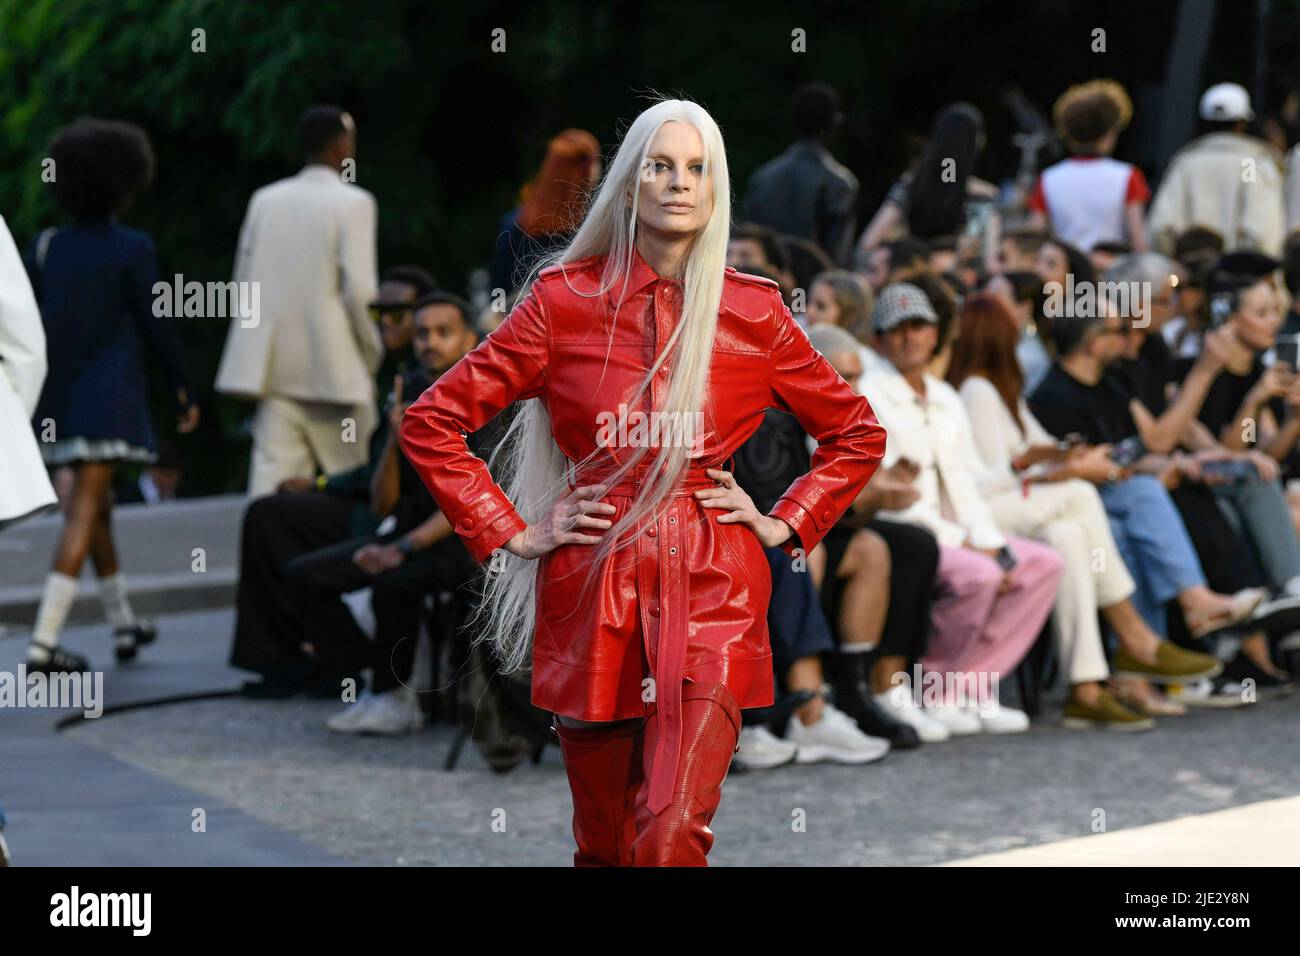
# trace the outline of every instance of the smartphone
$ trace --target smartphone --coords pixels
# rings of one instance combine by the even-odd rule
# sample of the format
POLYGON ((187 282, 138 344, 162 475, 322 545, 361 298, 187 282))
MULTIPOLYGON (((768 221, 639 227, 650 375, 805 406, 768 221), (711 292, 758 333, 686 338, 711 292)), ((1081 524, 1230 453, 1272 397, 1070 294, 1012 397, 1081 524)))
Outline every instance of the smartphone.
POLYGON ((1146 448, 1140 436, 1135 435, 1125 439, 1113 447, 1110 457, 1120 468, 1129 468, 1146 454, 1146 448))
POLYGON ((1292 334, 1277 335, 1274 351, 1276 364, 1286 364, 1293 371, 1300 370, 1300 335, 1292 334))
POLYGON ((1018 560, 1014 553, 1009 546, 1003 546, 999 551, 996 558, 999 567, 1005 572, 1010 572, 1017 566, 1018 560))
POLYGON ((1206 462, 1201 465, 1201 472, 1206 478, 1215 477, 1221 479, 1223 483, 1238 484, 1248 483, 1258 479, 1258 471, 1254 463, 1247 460, 1237 459, 1235 460, 1213 461, 1206 462))

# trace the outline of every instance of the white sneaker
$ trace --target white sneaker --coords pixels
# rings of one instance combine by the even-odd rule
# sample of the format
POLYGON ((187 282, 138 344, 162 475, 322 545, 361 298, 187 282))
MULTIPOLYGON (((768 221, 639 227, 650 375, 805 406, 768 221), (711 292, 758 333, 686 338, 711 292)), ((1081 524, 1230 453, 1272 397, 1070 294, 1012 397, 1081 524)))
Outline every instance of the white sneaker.
POLYGON ((968 713, 978 721, 982 732, 990 734, 1006 734, 1021 733, 1029 730, 1030 722, 1028 715, 1024 712, 995 702, 985 709, 973 704, 966 708, 968 713))
POLYGON ((360 699, 348 705, 329 719, 325 724, 330 731, 338 733, 357 733, 356 726, 374 699, 369 693, 364 693, 360 699))
POLYGON ((935 705, 924 709, 923 713, 946 728, 952 737, 978 734, 983 728, 980 720, 964 708, 946 705, 935 705))
POLYGON ((417 699, 403 688, 375 695, 355 725, 353 733, 395 736, 416 732, 423 728, 424 718, 417 699))
POLYGON ((797 744, 796 763, 807 764, 825 760, 852 765, 869 763, 883 758, 890 751, 890 743, 885 739, 866 735, 849 716, 827 703, 819 720, 814 724, 805 726, 796 714, 791 716, 786 733, 787 740, 797 744))
POLYGON ((733 763, 744 770, 760 770, 769 769, 790 763, 795 759, 798 748, 793 742, 776 737, 763 725, 742 726, 739 738, 739 751, 733 756, 733 763))
POLYGON ((896 719, 913 727, 923 743, 936 743, 948 740, 951 735, 950 729, 917 706, 910 689, 910 684, 905 682, 875 696, 875 701, 896 719))
POLYGON ((1170 699, 1181 703, 1190 708, 1228 709, 1251 705, 1244 692, 1243 686, 1238 682, 1219 678, 1205 679, 1188 684, 1166 686, 1166 691, 1170 699))

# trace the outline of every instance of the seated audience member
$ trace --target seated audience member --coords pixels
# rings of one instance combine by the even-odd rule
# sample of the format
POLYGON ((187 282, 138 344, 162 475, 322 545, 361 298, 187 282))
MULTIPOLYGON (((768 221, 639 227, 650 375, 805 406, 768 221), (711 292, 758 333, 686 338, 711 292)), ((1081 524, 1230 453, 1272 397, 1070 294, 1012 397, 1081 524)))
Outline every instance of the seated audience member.
POLYGON ((1132 601, 1153 631, 1165 634, 1164 604, 1176 599, 1192 638, 1247 624, 1268 597, 1267 589, 1253 588, 1230 596, 1212 591, 1182 519, 1161 480, 1149 471, 1163 470, 1168 462, 1160 456, 1171 448, 1200 402, 1189 397, 1195 388, 1205 389, 1223 358, 1211 356, 1188 376, 1203 376, 1200 386, 1186 384, 1167 413, 1157 419, 1130 393, 1122 377, 1106 370, 1121 358, 1126 348, 1124 323, 1111 308, 1101 308, 1102 315, 1064 316, 1057 319, 1054 328, 1059 359, 1029 400, 1029 408, 1049 432, 1057 437, 1076 436, 1087 444, 1107 446, 1112 466, 1104 475, 1088 476, 1099 489, 1121 556, 1138 585, 1132 601))
POLYGON ((1162 333, 1175 357, 1179 359, 1193 359, 1200 353, 1202 336, 1209 322, 1208 301, 1205 291, 1208 278, 1224 249, 1224 238, 1212 228, 1196 226, 1185 231, 1176 241, 1173 257, 1180 267, 1176 299, 1177 315, 1165 325, 1162 333))
MULTIPOLYGON (((917 500, 916 473, 909 463, 901 462, 880 470, 810 556, 810 570, 821 594, 826 615, 840 636, 841 662, 844 666, 837 675, 837 698, 863 701, 869 693, 897 719, 911 726, 922 743, 941 742, 951 736, 947 727, 916 706, 907 671, 925 655, 939 551, 935 538, 926 528, 875 518, 879 510, 903 511, 917 500)), ((848 382, 861 379, 855 340, 839 327, 821 325, 810 330, 812 344, 848 382)), ((866 717, 857 718, 865 730, 872 716, 868 707, 866 717)), ((893 736, 893 746, 903 746, 893 736)))
POLYGON ((741 271, 773 276, 780 284, 783 297, 788 301, 795 284, 789 256, 777 232, 769 227, 751 223, 734 225, 728 244, 727 265, 741 271))
POLYGON ((1284 318, 1280 334, 1289 335, 1300 335, 1300 227, 1290 233, 1284 245, 1282 266, 1284 282, 1290 297, 1290 307, 1284 318))
MULTIPOLYGON (((1259 354, 1272 347, 1281 318, 1277 294, 1270 279, 1276 261, 1249 253, 1227 255, 1211 279, 1211 298, 1221 310, 1218 328, 1206 337, 1207 352, 1221 353, 1226 367, 1215 377, 1198 409, 1199 419, 1190 420, 1177 443, 1194 454, 1193 474, 1184 469, 1183 480, 1210 485, 1219 505, 1253 549, 1271 589, 1300 596, 1300 547, 1279 480, 1279 462, 1288 456, 1300 435, 1300 418, 1291 415, 1282 429, 1269 405, 1289 394, 1300 405, 1300 383, 1287 368, 1264 369, 1259 354)), ((1113 288, 1152 289, 1149 303, 1136 303, 1129 318, 1127 357, 1115 365, 1142 407, 1158 418, 1165 414, 1170 396, 1178 394, 1176 363, 1160 331, 1172 314, 1176 264, 1157 253, 1146 253, 1122 258, 1104 277, 1113 288)))
POLYGON ((965 300, 948 380, 965 401, 983 466, 979 483, 999 528, 1046 543, 1060 554, 1066 565, 1057 598, 1055 620, 1058 655, 1071 690, 1064 714, 1067 727, 1148 730, 1154 722, 1127 706, 1102 686, 1110 673, 1098 621, 1098 610, 1117 635, 1121 646, 1115 669, 1143 674, 1157 680, 1182 682, 1214 677, 1222 667, 1213 657, 1184 650, 1161 639, 1148 627, 1129 600, 1136 588, 1115 544, 1104 509, 1094 486, 1076 476, 1106 477, 1113 465, 1102 446, 1065 453, 1033 416, 1022 397, 1022 377, 1015 353, 1019 330, 1000 299, 984 293, 965 300))
POLYGON ((375 379, 386 389, 396 376, 405 372, 411 365, 414 316, 413 303, 439 288, 438 284, 432 275, 422 268, 411 266, 397 266, 387 270, 382 277, 375 301, 370 306, 370 313, 379 323, 386 354, 375 379))
POLYGON ((999 241, 998 254, 998 265, 1003 272, 1035 272, 1039 249, 1050 239, 1050 234, 1040 227, 1029 225, 1022 225, 1007 229, 1003 232, 999 241))
MULTIPOLYGON (((875 351, 871 319, 876 296, 864 278, 855 273, 844 270, 833 270, 817 275, 810 288, 806 320, 807 326, 810 330, 820 325, 836 326, 845 329, 857 342, 857 354, 864 374, 878 364, 879 358, 875 351)), ((859 379, 847 379, 854 384, 860 384, 859 379)))
POLYGON ((941 380, 946 373, 947 365, 951 352, 952 340, 959 301, 961 293, 946 277, 938 276, 924 267, 901 270, 896 281, 911 285, 921 290, 928 300, 937 317, 936 328, 938 343, 926 371, 929 375, 941 380))
MULTIPOLYGON (((374 478, 387 450, 387 429, 383 417, 373 438, 369 466, 318 480, 308 489, 285 491, 253 501, 245 513, 241 535, 241 559, 231 666, 261 674, 262 681, 245 683, 243 693, 259 697, 285 697, 305 691, 316 696, 337 697, 341 678, 354 675, 355 667, 337 670, 334 663, 342 656, 350 666, 369 655, 364 646, 353 641, 354 655, 339 654, 333 641, 325 649, 326 661, 304 650, 304 644, 316 650, 313 637, 302 620, 303 611, 285 571, 294 558, 354 539, 374 535, 381 521, 391 513, 394 501, 376 502, 373 497, 374 478)), ((436 301, 416 310, 416 367, 409 374, 439 375, 474 344, 474 334, 459 323, 459 307, 436 301)), ((327 627, 345 635, 355 635, 355 622, 347 608, 339 601, 330 602, 320 612, 331 617, 327 627)))
MULTIPOLYGON (((1300 341, 1300 229, 1291 233, 1284 246, 1283 271, 1286 286, 1291 299, 1290 308, 1284 319, 1280 335, 1286 336, 1292 341, 1300 341)), ((1283 477, 1286 482, 1287 498, 1296 531, 1300 535, 1300 463, 1298 454, 1293 453, 1283 466, 1283 477)))
POLYGON ((903 270, 924 268, 928 248, 924 242, 910 238, 903 238, 866 250, 859 250, 855 255, 855 269, 867 279, 874 292, 878 294, 883 287, 896 279, 897 273, 903 270))
MULTIPOLYGON (((855 765, 884 758, 894 738, 902 745, 915 745, 906 735, 908 729, 882 712, 874 713, 870 729, 844 712, 862 710, 853 700, 836 694, 835 705, 825 699, 822 654, 834 655, 835 646, 804 559, 799 566, 778 547, 767 549, 772 580, 768 619, 776 669, 788 692, 811 691, 814 696, 791 714, 783 741, 775 737, 761 723, 743 726, 736 760, 749 769, 761 769, 794 760, 803 764, 827 760, 855 765)), ((811 467, 805 431, 791 414, 771 408, 757 431, 735 453, 733 475, 763 514, 770 510, 792 481, 811 467)))
POLYGON ((827 254, 813 240, 782 234, 778 238, 785 252, 786 257, 790 264, 791 289, 809 290, 815 276, 835 269, 835 265, 827 254))
POLYGON ((1025 713, 1006 707, 961 707, 951 694, 951 680, 979 683, 1009 675, 1028 652, 1052 610, 1063 562, 1050 548, 1028 539, 1003 536, 977 487, 972 463, 979 461, 966 412, 955 390, 925 371, 938 344, 938 317, 925 294, 917 286, 901 283, 885 288, 876 306, 875 324, 882 355, 892 364, 867 376, 865 393, 890 436, 883 465, 888 468, 905 458, 916 467, 918 499, 904 510, 883 512, 880 517, 927 527, 938 540, 940 551, 931 635, 922 668, 943 675, 944 703, 931 709, 930 715, 947 724, 952 733, 1024 731, 1029 727, 1025 713))
POLYGON ((940 275, 956 270, 958 263, 957 239, 952 236, 942 236, 933 239, 927 243, 926 267, 933 272, 940 275))
POLYGON ((1030 199, 1031 222, 1078 248, 1091 252, 1100 243, 1124 243, 1141 252, 1148 248, 1144 209, 1152 194, 1142 172, 1137 167, 1111 158, 1119 136, 1132 118, 1132 103, 1124 87, 1112 80, 1095 80, 1070 87, 1056 102, 1052 111, 1057 129, 1072 155, 1042 171, 1030 199))
POLYGON ((1089 262, 1097 274, 1101 274, 1111 267, 1118 258, 1133 252, 1132 248, 1123 243, 1102 242, 1094 246, 1088 253, 1089 262))
POLYGON ((1024 394, 1030 394, 1050 367, 1054 357, 1050 333, 1050 324, 1044 313, 1045 298, 1042 281, 1035 272, 1008 272, 990 276, 984 286, 984 291, 1000 297, 1015 319, 1019 330, 1016 351, 1017 360, 1024 378, 1024 394))
POLYGON ((1051 237, 1041 245, 1036 256, 1033 269, 1043 281, 1047 301, 1045 307, 1049 318, 1056 319, 1056 312, 1063 311, 1056 305, 1063 304, 1070 294, 1071 289, 1078 290, 1086 284, 1095 283, 1097 276, 1088 257, 1079 249, 1055 237, 1051 237))

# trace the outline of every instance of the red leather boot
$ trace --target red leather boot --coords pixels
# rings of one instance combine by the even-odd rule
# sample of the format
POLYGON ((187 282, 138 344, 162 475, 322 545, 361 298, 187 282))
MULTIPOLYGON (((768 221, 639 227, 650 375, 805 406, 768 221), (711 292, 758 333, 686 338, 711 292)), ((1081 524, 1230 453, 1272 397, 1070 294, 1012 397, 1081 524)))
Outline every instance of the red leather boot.
POLYGON ((571 728, 554 721, 553 729, 559 740, 574 804, 573 831, 578 848, 574 856, 574 866, 632 866, 632 843, 636 837, 635 799, 641 783, 642 768, 640 719, 618 723, 608 727, 571 728))
POLYGON ((737 747, 741 723, 740 711, 734 697, 724 684, 691 684, 682 688, 682 739, 672 802, 658 814, 651 814, 647 806, 651 762, 658 739, 659 725, 657 707, 647 716, 643 743, 644 779, 636 795, 636 839, 632 848, 633 866, 707 866, 706 856, 715 838, 709 825, 720 803, 723 783, 737 747))

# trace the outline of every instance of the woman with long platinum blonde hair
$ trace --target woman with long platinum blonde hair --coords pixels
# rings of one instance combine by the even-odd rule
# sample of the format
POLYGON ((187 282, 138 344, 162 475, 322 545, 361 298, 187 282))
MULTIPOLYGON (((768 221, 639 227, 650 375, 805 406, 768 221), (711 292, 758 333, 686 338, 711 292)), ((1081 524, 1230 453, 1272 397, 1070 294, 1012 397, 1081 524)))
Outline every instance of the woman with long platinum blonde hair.
POLYGON ((773 672, 766 623, 770 578, 764 547, 778 546, 801 562, 866 484, 882 456, 885 435, 868 406, 813 348, 784 305, 775 283, 724 267, 730 220, 730 185, 721 131, 705 109, 688 100, 661 100, 631 123, 569 246, 538 269, 527 294, 497 329, 408 408, 400 433, 403 450, 476 560, 489 563, 478 622, 507 670, 532 664, 532 703, 552 713, 573 795, 577 865, 703 865, 714 836, 709 828, 739 734, 741 708, 766 706, 773 701, 773 672), (723 464, 758 427, 769 406, 791 411, 820 444, 809 473, 794 483, 768 515, 760 514, 723 464), (500 486, 463 440, 515 401, 523 401, 494 456, 500 486))

